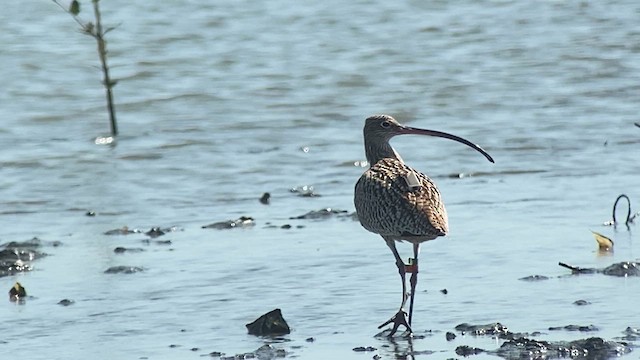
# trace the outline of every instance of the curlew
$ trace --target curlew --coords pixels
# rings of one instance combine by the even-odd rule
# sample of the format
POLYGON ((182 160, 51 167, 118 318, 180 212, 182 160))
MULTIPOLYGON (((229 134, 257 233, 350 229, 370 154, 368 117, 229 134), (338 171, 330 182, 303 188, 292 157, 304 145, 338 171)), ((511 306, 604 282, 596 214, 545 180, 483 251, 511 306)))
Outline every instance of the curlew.
POLYGON ((415 128, 402 125, 389 115, 375 115, 366 119, 364 129, 364 141, 366 157, 370 167, 360 178, 356 184, 354 201, 358 218, 361 224, 366 230, 378 234, 383 238, 395 257, 397 267, 402 280, 402 301, 398 312, 378 328, 394 323, 389 336, 394 335, 401 324, 412 334, 411 324, 415 291, 417 282, 419 246, 423 242, 435 239, 448 233, 447 214, 439 192, 435 184, 430 178, 406 165, 399 155, 389 144, 389 140, 396 135, 413 134, 440 137, 460 142, 483 154, 490 162, 494 162, 490 155, 477 145, 457 136, 438 131, 415 128), (409 264, 404 263, 395 246, 395 241, 409 241, 413 246, 413 258, 409 258, 409 264), (408 297, 405 277, 405 273, 410 273, 410 299, 408 319, 404 307, 408 297))

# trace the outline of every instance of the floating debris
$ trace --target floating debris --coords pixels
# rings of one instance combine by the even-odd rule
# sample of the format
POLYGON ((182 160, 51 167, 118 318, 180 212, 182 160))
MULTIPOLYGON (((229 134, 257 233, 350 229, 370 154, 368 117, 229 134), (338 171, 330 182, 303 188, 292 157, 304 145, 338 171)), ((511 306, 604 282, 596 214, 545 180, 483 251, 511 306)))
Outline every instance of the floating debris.
POLYGON ((259 200, 259 202, 265 205, 268 205, 270 202, 270 197, 271 197, 270 193, 266 192, 265 192, 259 200))
POLYGON ((340 210, 329 208, 326 208, 315 211, 310 211, 305 214, 293 217, 290 217, 290 219, 325 219, 334 216, 342 217, 347 216, 348 211, 344 210, 340 210))
POLYGON ((305 186, 301 186, 295 187, 290 189, 290 192, 295 193, 302 197, 318 197, 322 196, 318 194, 314 191, 314 187, 310 185, 303 185, 305 186))
POLYGON ((283 318, 281 310, 277 308, 265 314, 264 314, 254 321, 246 325, 249 334, 258 336, 275 335, 282 335, 290 333, 290 329, 287 323, 283 318))
POLYGON ((226 229, 241 228, 251 227, 255 225, 255 220, 251 217, 242 216, 235 220, 231 220, 213 223, 208 225, 202 226, 202 228, 222 229, 226 229))
POLYGON ((561 266, 570 269, 574 275, 582 274, 586 274, 601 273, 605 275, 614 276, 624 277, 633 276, 640 276, 640 263, 631 261, 625 261, 623 262, 615 263, 603 269, 588 268, 584 268, 573 266, 560 262, 559 261, 559 266, 561 266))
POLYGON ((131 274, 144 271, 145 270, 141 267, 131 266, 113 266, 104 271, 104 273, 109 274, 131 274))
POLYGON ((17 302, 23 300, 27 296, 26 289, 18 282, 16 282, 9 292, 9 298, 11 302, 17 302))
POLYGON ((601 251, 609 252, 613 251, 614 241, 609 238, 599 233, 592 231, 591 231, 593 234, 598 244, 600 252, 601 251))

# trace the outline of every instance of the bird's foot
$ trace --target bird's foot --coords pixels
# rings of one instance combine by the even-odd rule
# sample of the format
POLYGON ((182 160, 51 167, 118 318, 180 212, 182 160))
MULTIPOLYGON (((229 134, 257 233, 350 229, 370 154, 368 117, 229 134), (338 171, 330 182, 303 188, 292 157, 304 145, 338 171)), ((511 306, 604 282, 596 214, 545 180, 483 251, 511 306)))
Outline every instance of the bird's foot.
POLYGON ((412 334, 413 332, 408 322, 408 316, 406 312, 401 308, 394 316, 384 323, 377 328, 379 329, 393 322, 393 326, 390 333, 388 335, 389 337, 393 336, 401 325, 404 326, 409 334, 412 334))

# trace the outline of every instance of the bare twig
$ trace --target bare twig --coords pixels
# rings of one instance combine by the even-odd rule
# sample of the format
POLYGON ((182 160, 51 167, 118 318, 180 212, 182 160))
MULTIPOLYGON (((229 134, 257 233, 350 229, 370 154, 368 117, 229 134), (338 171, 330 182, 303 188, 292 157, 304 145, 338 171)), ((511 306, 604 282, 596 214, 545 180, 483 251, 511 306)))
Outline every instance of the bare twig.
POLYGON ((109 69, 107 62, 107 55, 106 42, 104 39, 105 34, 119 26, 120 24, 103 30, 101 20, 101 16, 98 4, 100 0, 92 0, 95 19, 95 25, 91 22, 83 22, 78 15, 80 11, 80 4, 77 0, 73 0, 69 9, 66 8, 56 0, 51 0, 67 13, 80 25, 82 33, 93 37, 97 43, 99 57, 104 78, 102 83, 106 91, 107 105, 109 113, 111 129, 111 135, 115 137, 118 133, 113 96, 112 88, 116 85, 117 81, 110 78, 109 69))

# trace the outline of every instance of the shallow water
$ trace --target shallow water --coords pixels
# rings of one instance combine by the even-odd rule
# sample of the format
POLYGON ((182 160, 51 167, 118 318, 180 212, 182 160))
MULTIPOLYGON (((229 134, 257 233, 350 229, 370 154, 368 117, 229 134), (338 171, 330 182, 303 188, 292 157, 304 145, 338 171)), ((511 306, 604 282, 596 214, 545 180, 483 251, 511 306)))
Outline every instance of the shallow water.
MULTIPOLYGON (((1 243, 39 238, 64 244, 43 250, 51 255, 34 263, 34 271, 0 279, 0 290, 20 281, 32 297, 20 306, 7 300, 1 308, 0 354, 28 353, 29 359, 143 359, 199 358, 215 350, 231 355, 255 350, 267 340, 247 335, 244 324, 278 306, 294 331, 275 346, 285 349, 293 359, 394 357, 407 353, 408 342, 374 338, 378 326, 398 309, 400 286, 393 258, 382 240, 348 219, 294 220, 289 218, 326 207, 353 211, 353 185, 364 169, 353 164, 364 159, 361 134, 364 117, 384 112, 412 125, 455 133, 482 145, 497 161, 493 165, 466 147, 445 140, 404 137, 392 142, 408 163, 435 178, 449 210, 450 236, 423 245, 413 328, 427 337, 412 341, 416 358, 452 358, 457 345, 498 348, 495 339, 464 336, 447 343, 445 333, 461 323, 502 322, 515 332, 542 332, 538 340, 568 340, 592 336, 614 339, 628 326, 638 327, 640 280, 599 275, 570 276, 557 262, 600 269, 614 262, 638 259, 637 225, 615 229, 600 225, 611 218, 611 206, 619 193, 627 193, 636 207, 640 196, 640 129, 634 126, 640 101, 640 5, 635 2, 525 2, 505 1, 427 2, 328 1, 309 4, 287 1, 202 4, 192 1, 130 3, 112 0, 102 2, 104 22, 121 25, 108 36, 121 136, 115 146, 96 146, 92 139, 109 131, 93 42, 76 31, 76 24, 51 2, 29 1, 7 5, 0 14, 0 119, 0 201, 1 243), (145 243, 146 235, 108 236, 103 232, 124 226, 142 229, 175 225, 184 230, 158 237, 172 244, 145 243), (204 225, 244 215, 256 218, 256 227, 223 231, 200 228, 204 225), (590 228, 615 240, 615 253, 599 257, 590 228), (549 326, 597 325, 595 334, 548 330, 549 326), (114 265, 142 266, 143 273, 111 275, 102 272, 114 265), (289 188, 310 184, 321 197, 298 197, 289 188), (116 246, 145 248, 142 253, 114 254, 116 246), (517 279, 534 274, 550 276, 550 280, 528 283, 517 279), (271 206, 257 202, 263 191, 272 193, 271 206), (374 346, 376 352, 354 353, 356 346, 374 346), (65 297, 76 301, 69 307, 56 304, 65 297), (572 305, 581 298, 592 305, 572 305)), ((408 258, 409 245, 399 249, 408 258)))

